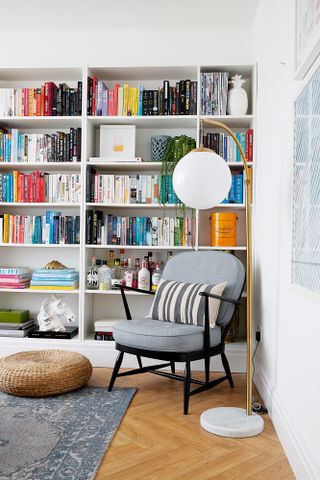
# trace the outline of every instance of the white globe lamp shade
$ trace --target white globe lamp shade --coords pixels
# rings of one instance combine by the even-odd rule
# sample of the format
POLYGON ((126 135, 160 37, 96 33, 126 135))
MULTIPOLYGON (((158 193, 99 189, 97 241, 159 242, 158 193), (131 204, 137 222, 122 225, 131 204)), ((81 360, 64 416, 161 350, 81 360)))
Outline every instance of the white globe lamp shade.
POLYGON ((174 170, 173 175, 173 187, 177 196, 186 206, 197 209, 208 209, 221 203, 227 196, 231 186, 231 172, 225 160, 217 154, 211 150, 202 148, 191 151, 180 160, 174 170))

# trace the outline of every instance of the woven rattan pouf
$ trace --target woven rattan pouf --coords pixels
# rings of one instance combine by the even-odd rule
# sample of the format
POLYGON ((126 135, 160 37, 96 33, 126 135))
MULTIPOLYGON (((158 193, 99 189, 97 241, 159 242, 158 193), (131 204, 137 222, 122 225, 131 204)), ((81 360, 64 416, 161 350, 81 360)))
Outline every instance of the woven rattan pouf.
POLYGON ((86 384, 90 377, 92 372, 92 367, 90 361, 80 353, 58 350, 40 350, 34 351, 20 352, 0 359, 0 390, 7 393, 19 396, 36 397, 40 397, 59 394, 71 391, 79 388, 86 384))

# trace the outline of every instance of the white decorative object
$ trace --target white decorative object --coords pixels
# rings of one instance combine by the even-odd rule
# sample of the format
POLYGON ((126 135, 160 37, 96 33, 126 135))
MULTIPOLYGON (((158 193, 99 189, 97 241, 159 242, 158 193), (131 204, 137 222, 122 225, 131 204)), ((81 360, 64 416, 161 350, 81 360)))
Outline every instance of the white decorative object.
POLYGON ((259 434, 263 431, 264 425, 263 419, 255 413, 252 413, 249 417, 245 409, 233 407, 221 407, 219 408, 214 408, 206 411, 201 414, 200 421, 202 428, 209 432, 219 436, 235 438, 243 438, 255 436, 259 434))
POLYGON ((227 112, 228 115, 246 115, 248 108, 248 96, 246 90, 242 86, 246 81, 242 79, 242 75, 235 74, 229 82, 234 86, 228 91, 227 112))
POLYGON ((70 307, 64 302, 62 298, 55 296, 57 295, 52 294, 51 296, 43 300, 41 304, 40 311, 37 317, 40 332, 41 331, 65 331, 64 322, 69 323, 75 322, 75 316, 70 307))
POLYGON ((135 157, 136 125, 101 125, 100 130, 100 156, 110 160, 132 161, 135 157))
POLYGON ((221 203, 228 194, 232 181, 230 169, 225 160, 214 152, 206 149, 197 149, 184 156, 178 163, 173 172, 173 187, 179 199, 187 206, 198 209, 207 209, 212 207, 221 203))

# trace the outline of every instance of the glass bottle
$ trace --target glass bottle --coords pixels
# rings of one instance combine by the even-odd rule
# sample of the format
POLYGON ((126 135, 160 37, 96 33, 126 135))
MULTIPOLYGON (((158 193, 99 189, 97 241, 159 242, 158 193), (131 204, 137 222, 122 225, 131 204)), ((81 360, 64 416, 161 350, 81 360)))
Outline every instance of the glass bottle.
POLYGON ((98 270, 98 271, 99 290, 107 290, 111 289, 111 280, 112 272, 111 268, 107 266, 107 262, 108 261, 104 260, 102 261, 102 265, 98 270))
POLYGON ((90 290, 96 290, 99 288, 98 279, 98 268, 96 264, 96 258, 92 257, 91 261, 91 265, 88 269, 86 279, 86 288, 90 290))
POLYGON ((146 290, 149 291, 150 289, 150 273, 147 267, 147 262, 144 260, 142 263, 142 268, 139 270, 138 275, 138 288, 142 290, 146 290))
POLYGON ((114 262, 114 266, 112 269, 111 282, 112 288, 116 288, 121 285, 123 277, 123 271, 121 270, 120 263, 120 259, 115 259, 114 262))
POLYGON ((134 270, 132 267, 132 258, 129 258, 127 267, 125 268, 124 277, 124 284, 129 287, 133 287, 134 279, 134 270))
POLYGON ((152 291, 156 291, 160 282, 161 278, 161 273, 162 275, 161 268, 161 263, 159 262, 157 263, 152 275, 152 285, 151 289, 152 291))
POLYGON ((115 251, 111 250, 110 249, 109 254, 108 262, 107 262, 109 267, 112 269, 114 265, 114 252, 115 251))

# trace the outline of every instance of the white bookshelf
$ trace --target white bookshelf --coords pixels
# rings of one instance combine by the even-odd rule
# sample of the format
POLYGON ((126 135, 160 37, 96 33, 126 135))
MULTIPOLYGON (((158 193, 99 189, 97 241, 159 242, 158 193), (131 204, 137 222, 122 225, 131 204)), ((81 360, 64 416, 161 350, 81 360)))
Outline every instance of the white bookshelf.
MULTIPOLYGON (((230 250, 244 262, 246 258, 245 231, 245 204, 222 204, 211 210, 196 212, 196 236, 193 247, 164 247, 101 245, 85 245, 85 221, 87 209, 101 208, 105 211, 134 213, 154 211, 159 215, 164 206, 157 204, 115 204, 87 203, 85 193, 87 166, 92 166, 99 172, 128 174, 135 171, 141 173, 160 172, 161 162, 150 162, 150 136, 157 134, 168 134, 172 136, 184 134, 194 137, 199 145, 200 111, 200 90, 198 82, 198 115, 186 116, 180 115, 156 116, 105 116, 87 116, 87 77, 93 75, 111 85, 117 82, 133 85, 143 83, 146 88, 158 88, 165 78, 172 82, 185 78, 199 81, 201 71, 229 71, 231 75, 239 73, 248 80, 249 110, 246 116, 219 116, 211 117, 224 123, 236 130, 254 128, 255 71, 252 65, 209 65, 201 66, 185 66, 132 67, 89 67, 85 66, 70 68, 0 68, 0 87, 37 87, 45 81, 65 82, 72 86, 83 80, 82 116, 24 117, 0 117, 0 127, 9 129, 16 128, 27 133, 43 133, 82 127, 81 162, 32 162, 0 163, 0 173, 15 170, 24 172, 39 170, 46 172, 71 172, 80 173, 82 190, 80 203, 0 203, 0 213, 12 212, 18 214, 43 214, 48 209, 59 209, 62 213, 80 215, 80 245, 0 244, 1 263, 11 266, 27 266, 34 270, 55 259, 68 266, 79 269, 80 277, 79 289, 72 291, 18 289, 0 289, 0 306, 8 308, 28 308, 34 317, 38 313, 41 301, 50 293, 62 295, 76 314, 79 331, 79 335, 71 340, 24 339, 0 338, 0 351, 4 354, 20 350, 47 348, 63 348, 79 351, 88 356, 95 366, 113 366, 116 355, 113 342, 101 342, 93 340, 93 322, 97 319, 107 317, 117 319, 124 318, 124 311, 119 291, 99 291, 87 290, 85 284, 86 272, 92 256, 106 260, 109 250, 114 250, 116 257, 120 249, 125 248, 125 256, 139 257, 152 250, 155 259, 164 260, 169 250, 175 255, 183 251, 200 250, 230 250), (118 125, 136 125, 136 155, 142 157, 145 161, 109 163, 101 163, 98 148, 100 125, 118 125), (211 211, 236 211, 238 215, 238 247, 211 247, 209 239, 209 216, 211 211)), ((131 312, 141 318, 147 313, 153 299, 151 295, 128 292, 131 312)), ((227 346, 233 371, 245 371, 245 343, 241 340, 227 346)), ((243 169, 242 162, 229 163, 230 169, 243 169)), ((167 213, 174 213, 175 205, 166 205, 167 213)), ((124 366, 136 365, 129 355, 124 366)), ((245 312, 246 292, 243 293, 244 303, 242 308, 245 312)), ((206 131, 220 131, 207 126, 206 131)), ((204 368, 200 362, 195 368, 204 368)))

